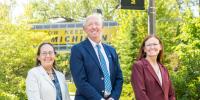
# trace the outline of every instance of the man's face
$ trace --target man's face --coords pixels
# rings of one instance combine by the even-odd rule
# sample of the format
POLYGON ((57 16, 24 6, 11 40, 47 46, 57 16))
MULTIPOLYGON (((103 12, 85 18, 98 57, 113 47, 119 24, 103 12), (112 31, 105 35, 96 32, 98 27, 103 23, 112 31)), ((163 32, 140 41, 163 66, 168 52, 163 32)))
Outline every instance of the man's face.
POLYGON ((99 19, 99 18, 95 16, 91 16, 91 18, 90 16, 86 22, 85 27, 84 25, 84 30, 87 34, 87 36, 91 39, 96 42, 99 42, 101 39, 102 33, 102 29, 103 27, 101 19, 99 19))

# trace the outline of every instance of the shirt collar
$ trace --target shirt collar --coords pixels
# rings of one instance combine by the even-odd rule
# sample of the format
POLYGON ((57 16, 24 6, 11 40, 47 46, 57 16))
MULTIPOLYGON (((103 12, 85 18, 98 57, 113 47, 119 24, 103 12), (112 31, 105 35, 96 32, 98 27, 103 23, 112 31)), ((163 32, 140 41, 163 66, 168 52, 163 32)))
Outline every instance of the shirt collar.
POLYGON ((102 42, 101 41, 98 43, 95 42, 88 37, 89 40, 93 47, 94 48, 96 48, 96 44, 97 46, 99 44, 101 48, 102 46, 102 42))

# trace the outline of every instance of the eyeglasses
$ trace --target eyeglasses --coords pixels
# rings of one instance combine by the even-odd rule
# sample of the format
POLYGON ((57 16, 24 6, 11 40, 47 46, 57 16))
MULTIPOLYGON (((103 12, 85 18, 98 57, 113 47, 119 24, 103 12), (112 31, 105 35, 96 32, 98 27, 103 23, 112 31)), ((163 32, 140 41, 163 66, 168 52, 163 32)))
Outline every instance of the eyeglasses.
POLYGON ((94 25, 97 26, 101 26, 101 23, 99 22, 95 22, 93 23, 87 23, 86 26, 90 27, 94 25))
POLYGON ((160 44, 158 43, 152 43, 145 45, 146 47, 157 46, 160 44))
POLYGON ((51 56, 56 54, 52 51, 48 51, 50 52, 41 52, 40 54, 43 56, 47 56, 49 54, 51 56))

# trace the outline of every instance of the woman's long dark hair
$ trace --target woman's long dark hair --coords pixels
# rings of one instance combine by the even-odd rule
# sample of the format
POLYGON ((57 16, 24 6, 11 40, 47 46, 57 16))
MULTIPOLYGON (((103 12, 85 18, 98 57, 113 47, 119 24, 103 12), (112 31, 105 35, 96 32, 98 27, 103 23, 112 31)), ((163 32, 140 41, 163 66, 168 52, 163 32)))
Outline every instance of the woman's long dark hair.
MULTIPOLYGON (((51 46, 53 49, 55 56, 56 54, 56 52, 54 46, 53 48, 53 44, 46 42, 42 43, 41 43, 38 48, 37 53, 36 62, 36 66, 40 66, 41 64, 41 63, 38 59, 38 55, 39 57, 41 52, 39 51, 41 51, 41 47, 44 45, 46 45, 46 44, 51 46)), ((56 69, 56 61, 54 60, 53 64, 53 68, 56 69)))
POLYGON ((162 42, 158 36, 154 35, 148 35, 143 41, 140 48, 138 58, 137 56, 137 60, 141 60, 142 58, 146 58, 146 53, 144 52, 145 42, 149 39, 154 37, 155 38, 158 40, 159 40, 159 44, 160 44, 162 49, 160 51, 158 55, 157 60, 159 63, 162 63, 163 59, 164 52, 164 48, 162 42))

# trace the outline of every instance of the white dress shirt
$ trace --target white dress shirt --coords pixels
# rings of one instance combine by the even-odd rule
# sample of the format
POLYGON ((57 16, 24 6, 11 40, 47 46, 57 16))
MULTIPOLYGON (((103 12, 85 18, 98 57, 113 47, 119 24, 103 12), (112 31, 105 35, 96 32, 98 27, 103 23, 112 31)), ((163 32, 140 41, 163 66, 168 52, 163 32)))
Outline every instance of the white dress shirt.
POLYGON ((109 65, 109 63, 108 58, 106 54, 103 46, 101 42, 100 43, 96 43, 93 41, 88 37, 88 38, 94 49, 100 63, 100 60, 98 54, 97 46, 95 45, 100 45, 100 50, 103 55, 106 62, 106 66, 109 74, 110 74, 109 65))

